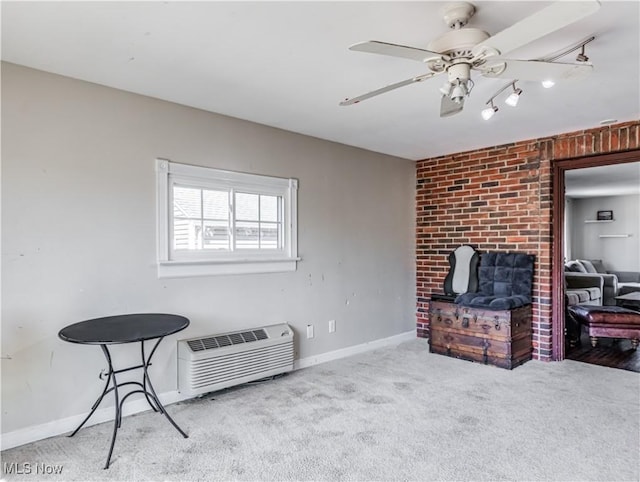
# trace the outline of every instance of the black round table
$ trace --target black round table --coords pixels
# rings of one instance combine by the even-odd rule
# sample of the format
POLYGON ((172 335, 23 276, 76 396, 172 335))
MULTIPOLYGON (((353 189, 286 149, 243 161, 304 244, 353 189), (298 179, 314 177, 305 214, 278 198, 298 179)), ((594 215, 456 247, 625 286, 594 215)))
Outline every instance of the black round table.
POLYGON ((59 337, 64 341, 81 344, 100 345, 107 360, 109 370, 106 379, 106 383, 101 394, 93 405, 90 412, 80 425, 68 436, 73 437, 90 418, 96 410, 106 394, 113 391, 115 399, 115 414, 113 434, 105 468, 109 467, 117 432, 121 425, 123 403, 129 396, 138 393, 143 394, 152 409, 163 414, 176 429, 187 439, 188 436, 169 415, 161 403, 152 385, 148 372, 152 357, 163 338, 185 329, 189 324, 189 320, 183 316, 168 314, 128 314, 87 320, 70 325, 60 330, 59 337), (140 342, 141 364, 114 370, 111 356, 107 345, 140 342), (117 383, 116 374, 140 368, 143 370, 142 382, 132 381, 117 383), (140 388, 128 392, 124 397, 120 398, 119 388, 128 385, 132 385, 140 388), (149 340, 157 340, 147 357, 145 353, 145 343, 149 340))

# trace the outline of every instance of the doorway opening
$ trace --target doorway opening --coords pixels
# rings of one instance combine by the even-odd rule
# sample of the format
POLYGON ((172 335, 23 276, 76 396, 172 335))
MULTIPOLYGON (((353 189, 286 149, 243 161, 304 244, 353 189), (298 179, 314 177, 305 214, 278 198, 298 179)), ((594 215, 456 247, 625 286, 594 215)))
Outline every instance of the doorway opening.
MULTIPOLYGON (((565 256, 569 252, 565 237, 565 206, 566 200, 565 191, 566 187, 565 180, 565 173, 574 170, 627 163, 640 162, 640 149, 618 153, 590 156, 579 158, 558 160, 552 162, 553 176, 553 182, 552 193, 554 202, 552 210, 553 222, 552 229, 553 235, 552 268, 552 335, 553 341, 552 358, 557 361, 565 359, 566 354, 565 337, 565 306, 564 283, 564 270, 565 256)), ((609 214, 604 212, 603 216, 609 214)), ((594 213, 594 218, 598 216, 594 213)))

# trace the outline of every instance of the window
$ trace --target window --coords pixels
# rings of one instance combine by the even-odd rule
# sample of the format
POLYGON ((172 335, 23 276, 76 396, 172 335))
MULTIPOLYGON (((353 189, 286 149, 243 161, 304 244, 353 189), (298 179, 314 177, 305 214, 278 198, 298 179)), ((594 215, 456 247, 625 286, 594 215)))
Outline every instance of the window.
POLYGON ((296 224, 297 180, 255 175, 180 164, 158 158, 156 162, 158 217, 158 277, 175 277, 203 275, 295 271, 297 259, 297 228, 296 224))

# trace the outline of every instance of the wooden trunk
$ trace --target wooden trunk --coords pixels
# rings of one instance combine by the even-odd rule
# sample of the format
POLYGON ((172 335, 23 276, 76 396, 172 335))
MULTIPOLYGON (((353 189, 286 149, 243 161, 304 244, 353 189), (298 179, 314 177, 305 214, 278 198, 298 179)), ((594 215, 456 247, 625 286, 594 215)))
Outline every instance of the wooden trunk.
POLYGON ((509 310, 494 311, 482 308, 471 308, 444 301, 431 301, 429 313, 430 323, 430 352, 493 365, 504 368, 511 369, 531 359, 532 345, 531 314, 531 305, 509 310))

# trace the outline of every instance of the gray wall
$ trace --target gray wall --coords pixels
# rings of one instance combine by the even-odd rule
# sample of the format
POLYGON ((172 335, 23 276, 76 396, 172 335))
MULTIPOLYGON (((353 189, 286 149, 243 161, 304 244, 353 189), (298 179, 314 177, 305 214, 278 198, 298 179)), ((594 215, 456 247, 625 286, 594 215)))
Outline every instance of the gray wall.
POLYGON ((564 260, 567 261, 573 259, 572 252, 573 245, 573 241, 574 207, 574 199, 569 197, 565 197, 564 224, 563 230, 564 240, 564 260))
POLYGON ((602 259, 607 270, 624 271, 640 271, 640 195, 616 196, 573 199, 572 229, 572 259, 602 259), (602 210, 612 210, 614 214, 614 221, 610 223, 585 223, 584 220, 596 220, 597 212, 602 210), (609 234, 631 234, 626 238, 600 238, 599 236, 609 234))
MULTIPOLYGON (((297 335, 296 358, 305 358, 415 330, 414 194, 414 162, 378 154, 9 64, 2 65, 2 357, 9 357, 2 362, 2 433, 9 432, 86 412, 100 390, 99 371, 106 366, 99 348, 75 345, 59 341, 57 333, 65 325, 85 319, 121 313, 146 312, 176 312, 191 318, 192 324, 180 337, 189 337, 285 321, 292 325, 297 335), (156 274, 155 181, 154 160, 157 156, 183 163, 299 179, 299 253, 302 258, 295 273, 158 280, 156 274), (309 322, 315 324, 316 337, 310 341, 302 337, 309 322), (329 319, 337 320, 337 333, 328 334, 329 319)), ((151 372, 160 393, 176 390, 175 336, 162 343, 151 372)), ((115 354, 123 364, 138 356, 133 347, 118 347, 115 354)))

